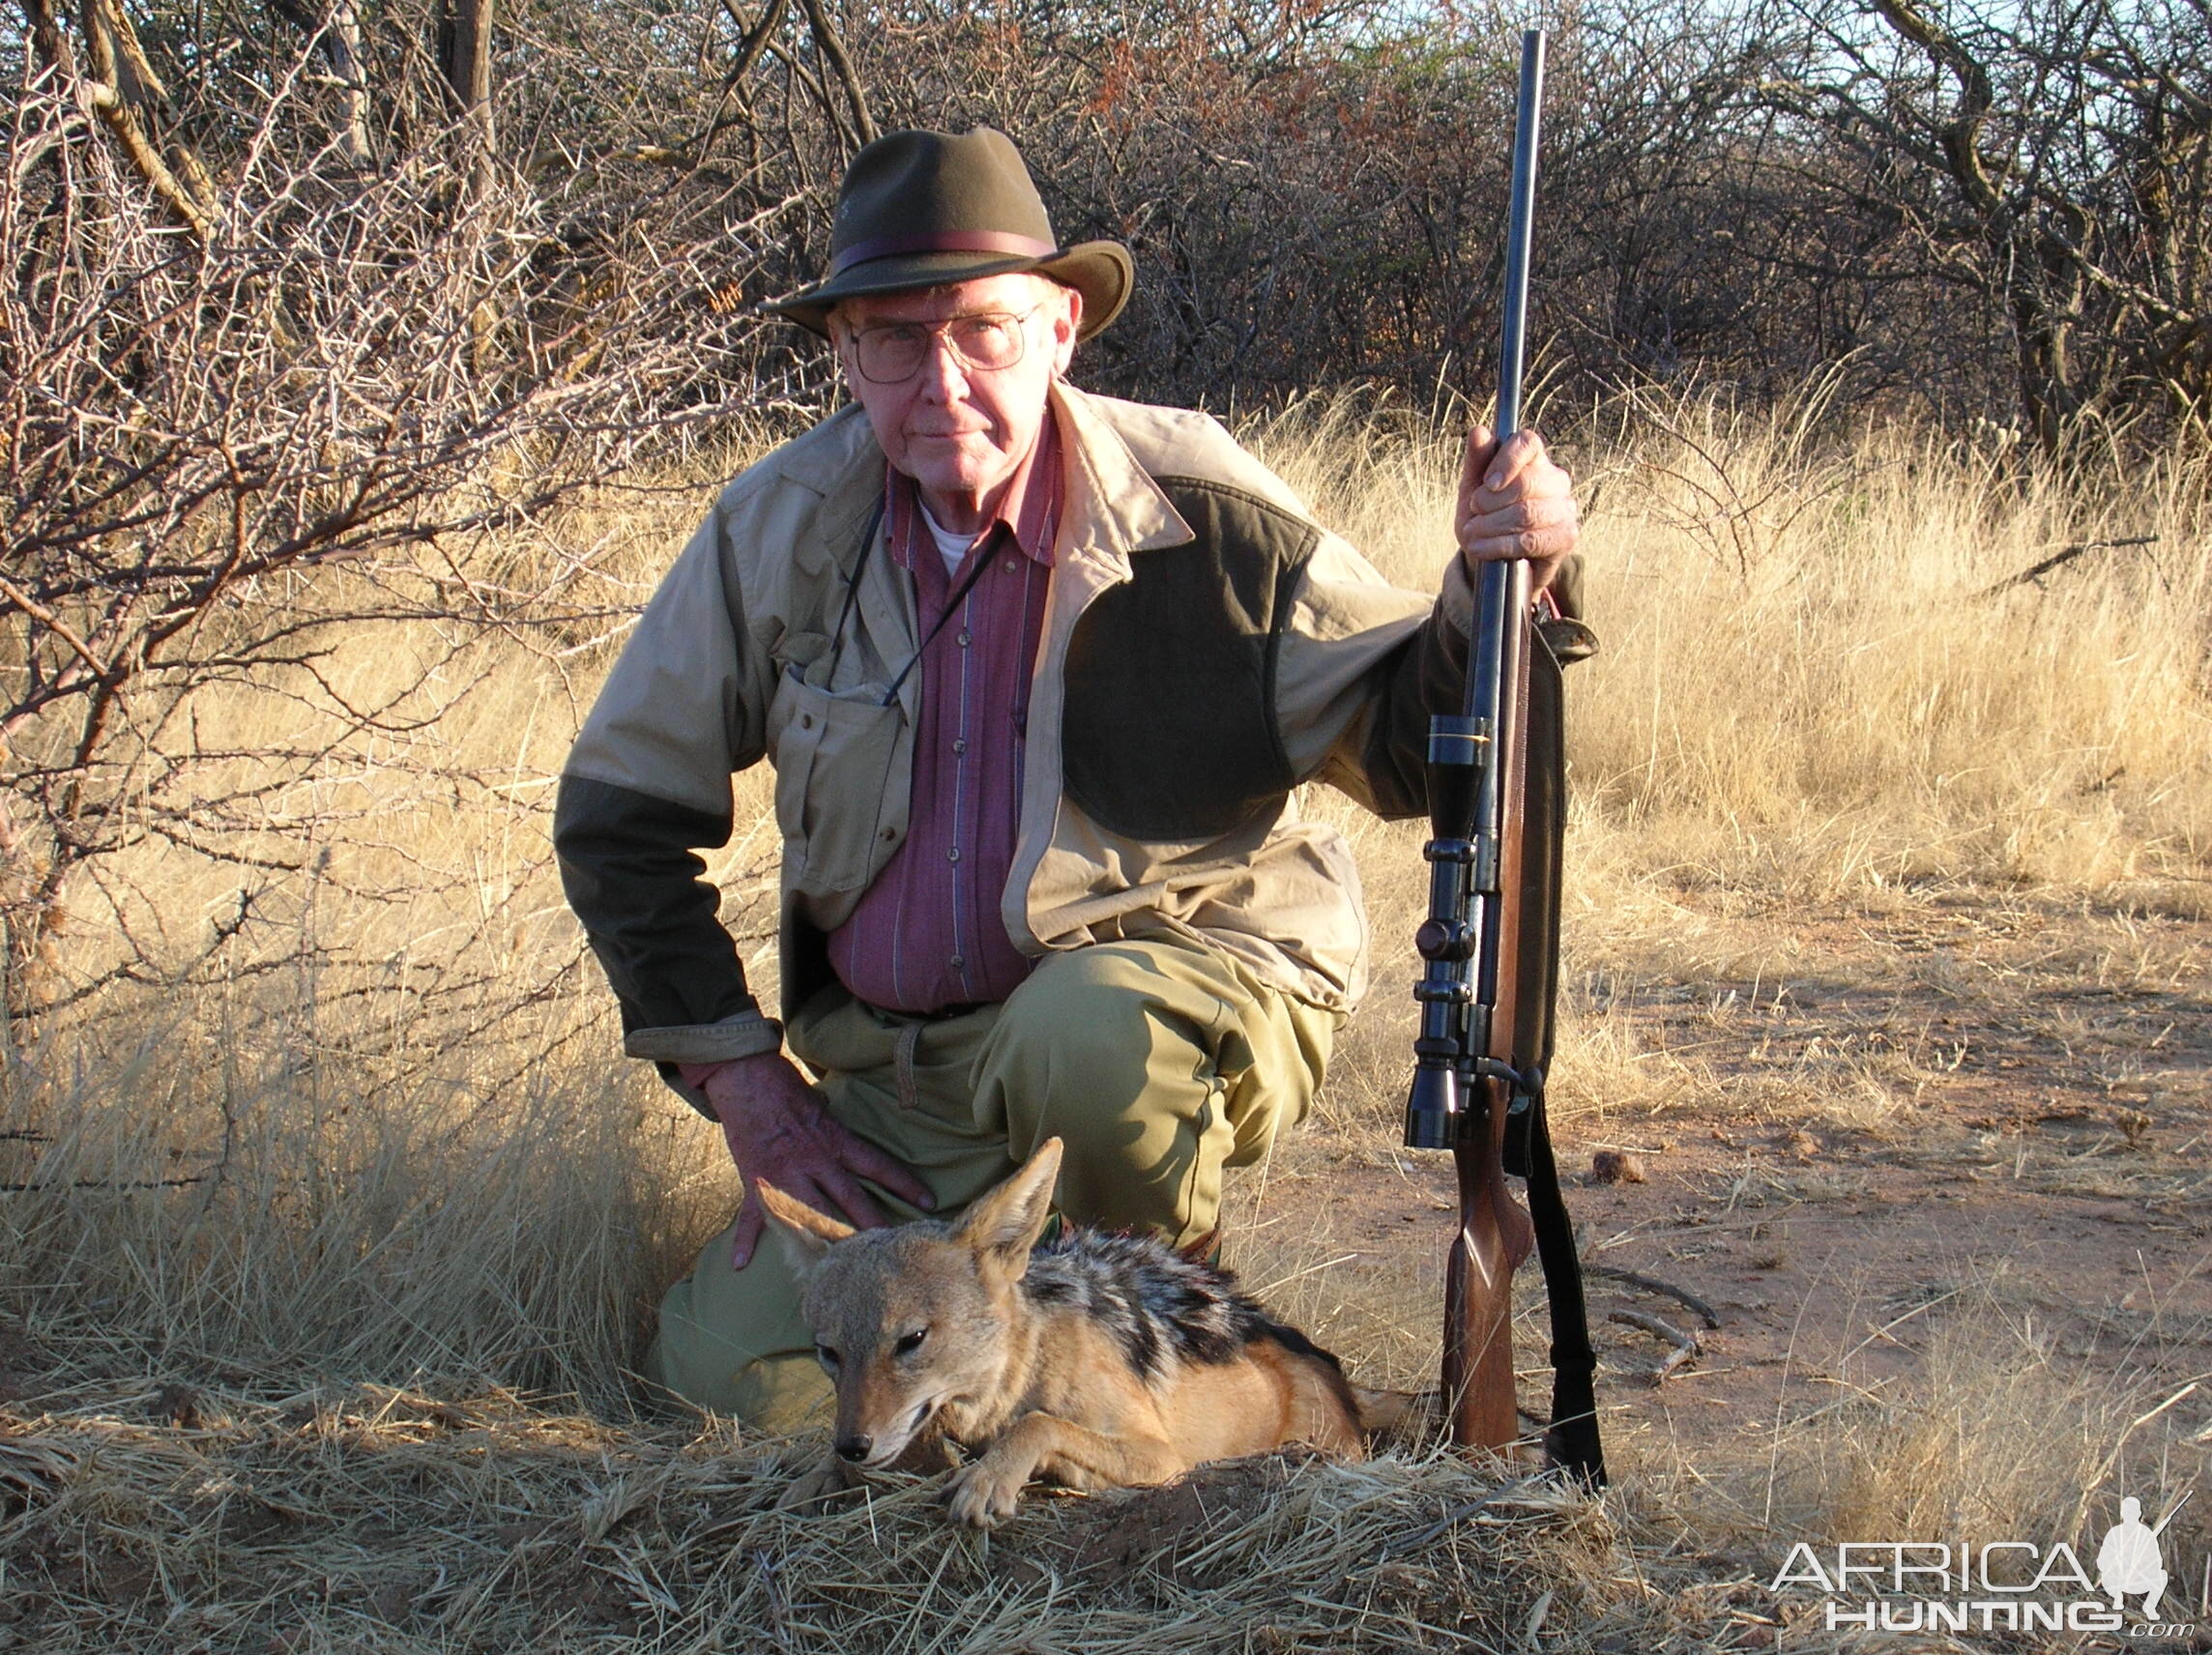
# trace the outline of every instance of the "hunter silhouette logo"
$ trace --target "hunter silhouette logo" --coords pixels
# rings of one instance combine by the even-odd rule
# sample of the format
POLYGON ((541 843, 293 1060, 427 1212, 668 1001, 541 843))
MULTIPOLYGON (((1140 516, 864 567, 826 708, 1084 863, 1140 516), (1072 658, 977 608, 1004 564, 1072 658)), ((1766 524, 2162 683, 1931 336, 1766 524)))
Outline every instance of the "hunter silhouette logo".
POLYGON ((2191 1491, 2152 1528, 2140 1522, 2141 1502, 2132 1495, 2121 1502, 2121 1521, 2108 1531, 2097 1553, 2099 1585, 2110 1595, 2114 1610, 2124 1611, 2124 1596, 2143 1592, 2142 1618, 2147 1622, 2156 1620, 2160 1602, 2169 1578, 2163 1564, 2159 1536, 2190 1497, 2191 1491))
MULTIPOLYGON (((2119 1520, 2106 1530, 2096 1553, 2094 1580, 2072 1545, 2021 1541, 1842 1543, 1824 1551, 1803 1542, 1792 1548, 1769 1589, 1811 1588, 1826 1594, 1825 1627, 1898 1632, 2125 1632, 2134 1638, 2187 1639, 2196 1635, 2195 1623, 2158 1621, 2172 1574, 2160 1538, 2195 1491, 2188 1492, 2154 1525, 2143 1523, 2141 1501, 2131 1495, 2120 1501, 2119 1520), (2130 1620, 2126 1599, 2140 1595, 2140 1618, 2130 1620)), ((2206 1561, 2207 1591, 2212 1591, 2212 1560, 2206 1561)))

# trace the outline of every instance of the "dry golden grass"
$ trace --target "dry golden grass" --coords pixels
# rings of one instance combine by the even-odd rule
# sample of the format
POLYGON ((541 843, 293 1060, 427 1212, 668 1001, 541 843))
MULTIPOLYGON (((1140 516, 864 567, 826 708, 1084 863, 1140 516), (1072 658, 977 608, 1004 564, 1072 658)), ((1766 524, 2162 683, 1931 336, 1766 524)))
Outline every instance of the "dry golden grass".
MULTIPOLYGON (((2093 472, 2085 484, 2009 477, 2002 462, 1913 429, 1873 425, 1837 449, 1813 446, 1803 418, 1741 415, 1716 399, 1665 408, 1647 397, 1625 401, 1610 443, 1588 439, 1583 491, 1596 498, 1588 538, 1588 605, 1606 647, 1572 678, 1578 888, 1608 880, 1652 887, 1743 886, 1769 900, 1806 900, 1916 878, 2012 878, 2097 887, 2120 881, 2200 883, 2212 836, 2212 726, 2203 673, 2210 574, 2201 551, 2212 469, 2199 454, 2093 472), (2157 535, 2155 544, 2086 551, 2035 583, 1985 597, 1990 589, 2072 544, 2157 535)), ((1397 583, 1430 588, 1441 565, 1452 450, 1431 439, 1381 443, 1341 404, 1266 431, 1257 447, 1397 583)))
MULTIPOLYGON (((1772 1640, 1748 1591, 1767 1541, 2011 1511, 2030 1535, 2077 1521, 2117 1430, 2164 1395, 2145 1328, 2093 1365, 2058 1353, 1988 1292, 1942 1313, 1936 1379, 1861 1383, 1842 1352, 1803 1353, 1842 1388, 1723 1455, 1624 1430, 1610 1513, 1471 1513, 1438 1543, 1469 1551, 1382 1563, 1382 1548, 1480 1494, 1469 1472, 1426 1457, 1313 1475, 1170 1524, 1168 1552, 1130 1553, 1111 1589, 1060 1553, 1110 1520, 1055 1506, 1031 1540, 983 1549, 943 1534, 911 1492, 818 1528, 760 1509, 779 1453, 656 1423, 627 1372, 657 1291, 726 1214, 734 1181, 712 1133, 618 1057, 610 1006, 559 899, 545 841, 551 779, 612 647, 583 626, 551 634, 365 638, 332 670, 364 694, 452 650, 415 706, 422 730, 335 754, 327 778, 270 805, 269 836, 315 835, 317 873, 265 890, 226 970, 52 1020, 6 1068, 0 1198, 0 1399, 37 1397, 0 1417, 0 1567, 42 1571, 39 1648, 1406 1648, 1519 1640, 1542 1590, 1556 1588, 1546 1646, 1668 1648, 1772 1640), (2027 1441, 2049 1475, 2025 1482, 1998 1445, 2027 1441)), ((2165 925, 2211 913, 2212 741, 2201 455, 2061 486, 1917 432, 1871 426, 1841 443, 1834 409, 1755 420, 1713 400, 1620 407, 1575 455, 1593 491, 1587 603, 1606 650, 1574 673, 1569 997, 1556 1095, 1578 1137, 1627 1141, 1678 1114, 1890 1134, 1944 1054, 1908 1006, 1928 986, 2005 997, 2011 977, 1942 946, 1922 954, 1885 1034, 1762 1056, 1750 1021, 1766 996, 1835 964, 1801 915, 1917 915, 1933 893, 2093 905, 2097 920, 2034 971, 2124 989, 2202 970, 2165 925), (1657 984, 1708 1022, 1712 1042, 1659 1043, 1624 1009, 1657 984), (2157 534, 2156 544, 2085 551, 2034 586, 1988 590, 2066 545, 2157 534)), ((1356 846, 1376 924, 1376 997, 1346 1035, 1317 1121, 1238 1194, 1237 1255, 1252 1284, 1370 1375, 1420 1383, 1431 1363, 1443 1214, 1377 1260, 1327 1200, 1332 1167, 1393 1174, 1421 831, 1314 798, 1356 846)), ((1412 422, 1339 403, 1297 410, 1250 433, 1259 450, 1395 581, 1434 584, 1456 454, 1412 422)), ((517 586, 558 570, 597 599, 638 601, 706 499, 705 486, 613 499, 471 556, 517 586)), ((252 874, 150 844, 73 895, 73 973, 114 958, 117 926, 186 962, 252 874)), ((741 834, 713 863, 763 993, 773 990, 765 777, 741 778, 741 834)), ((243 690, 209 736, 241 745, 301 734, 309 711, 243 690)), ((1746 1168, 1733 1204, 1816 1200, 1849 1168, 1746 1168)), ((2170 1451, 2190 1404, 2128 1437, 2131 1467, 2170 1451)), ((2143 1199, 2197 1200, 2203 1180, 2167 1169, 2129 1173, 2143 1199)), ((1948 1138, 1928 1154, 1998 1155, 1948 1138)))

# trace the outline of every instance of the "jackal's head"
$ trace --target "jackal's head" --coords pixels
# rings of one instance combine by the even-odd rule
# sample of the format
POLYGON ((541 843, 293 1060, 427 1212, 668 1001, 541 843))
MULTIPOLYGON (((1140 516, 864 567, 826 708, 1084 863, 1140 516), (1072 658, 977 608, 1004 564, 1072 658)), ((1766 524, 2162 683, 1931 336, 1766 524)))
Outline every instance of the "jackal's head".
POLYGON ((954 1426, 999 1414, 1013 1399, 999 1396, 1009 1379, 1010 1329, 1020 1312, 1017 1288, 1047 1219, 1062 1148, 1058 1138, 1048 1140, 1017 1173, 977 1200, 955 1225, 924 1220, 887 1230, 858 1232, 758 1180, 754 1188, 803 1283, 803 1310, 836 1392, 835 1451, 849 1463, 879 1467, 891 1464, 934 1419, 954 1426))

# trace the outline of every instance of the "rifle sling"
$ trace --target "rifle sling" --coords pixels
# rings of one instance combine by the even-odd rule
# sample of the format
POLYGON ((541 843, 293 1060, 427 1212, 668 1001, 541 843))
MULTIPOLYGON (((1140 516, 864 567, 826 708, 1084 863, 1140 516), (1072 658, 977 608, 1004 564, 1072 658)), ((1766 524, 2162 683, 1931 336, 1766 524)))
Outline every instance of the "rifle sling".
POLYGON ((1589 1489, 1603 1488, 1607 1480, 1594 1396, 1595 1352, 1589 1334, 1580 1258, 1572 1223, 1563 1201, 1546 1119, 1542 1085, 1530 1094, 1523 1116, 1528 1155, 1528 1198, 1538 1256, 1543 1267, 1552 1333, 1550 1359, 1554 1372, 1551 1422, 1545 1440, 1549 1460, 1589 1489))
POLYGON ((1566 808, 1562 685, 1559 664, 1538 632, 1528 648, 1521 862, 1521 932, 1515 1014, 1515 1050, 1540 1054, 1515 1113, 1508 1117, 1502 1158, 1506 1173, 1526 1178, 1529 1212, 1545 1280, 1552 1334, 1553 1406, 1545 1445, 1551 1462, 1592 1490, 1604 1487, 1606 1478, 1594 1395, 1595 1351, 1591 1342, 1577 1241, 1562 1195, 1548 1126, 1543 1085, 1553 1060, 1566 808))

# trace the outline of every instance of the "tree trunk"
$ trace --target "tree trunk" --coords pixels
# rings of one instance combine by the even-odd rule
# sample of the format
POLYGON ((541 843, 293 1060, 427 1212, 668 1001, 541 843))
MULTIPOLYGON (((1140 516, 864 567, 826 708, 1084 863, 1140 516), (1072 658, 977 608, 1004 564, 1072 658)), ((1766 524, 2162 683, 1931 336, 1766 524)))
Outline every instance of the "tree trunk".
POLYGON ((451 112, 462 120, 465 170, 472 196, 480 196, 490 186, 494 140, 490 80, 490 52, 495 0, 439 0, 436 27, 436 53, 451 112))
POLYGON ((488 106, 490 88, 490 49, 494 0, 440 0, 436 27, 436 55, 454 115, 473 114, 488 106))
POLYGON ((358 0, 333 0, 325 49, 335 73, 343 80, 344 140, 348 160, 356 166, 367 168, 374 161, 369 130, 369 107, 358 0))

